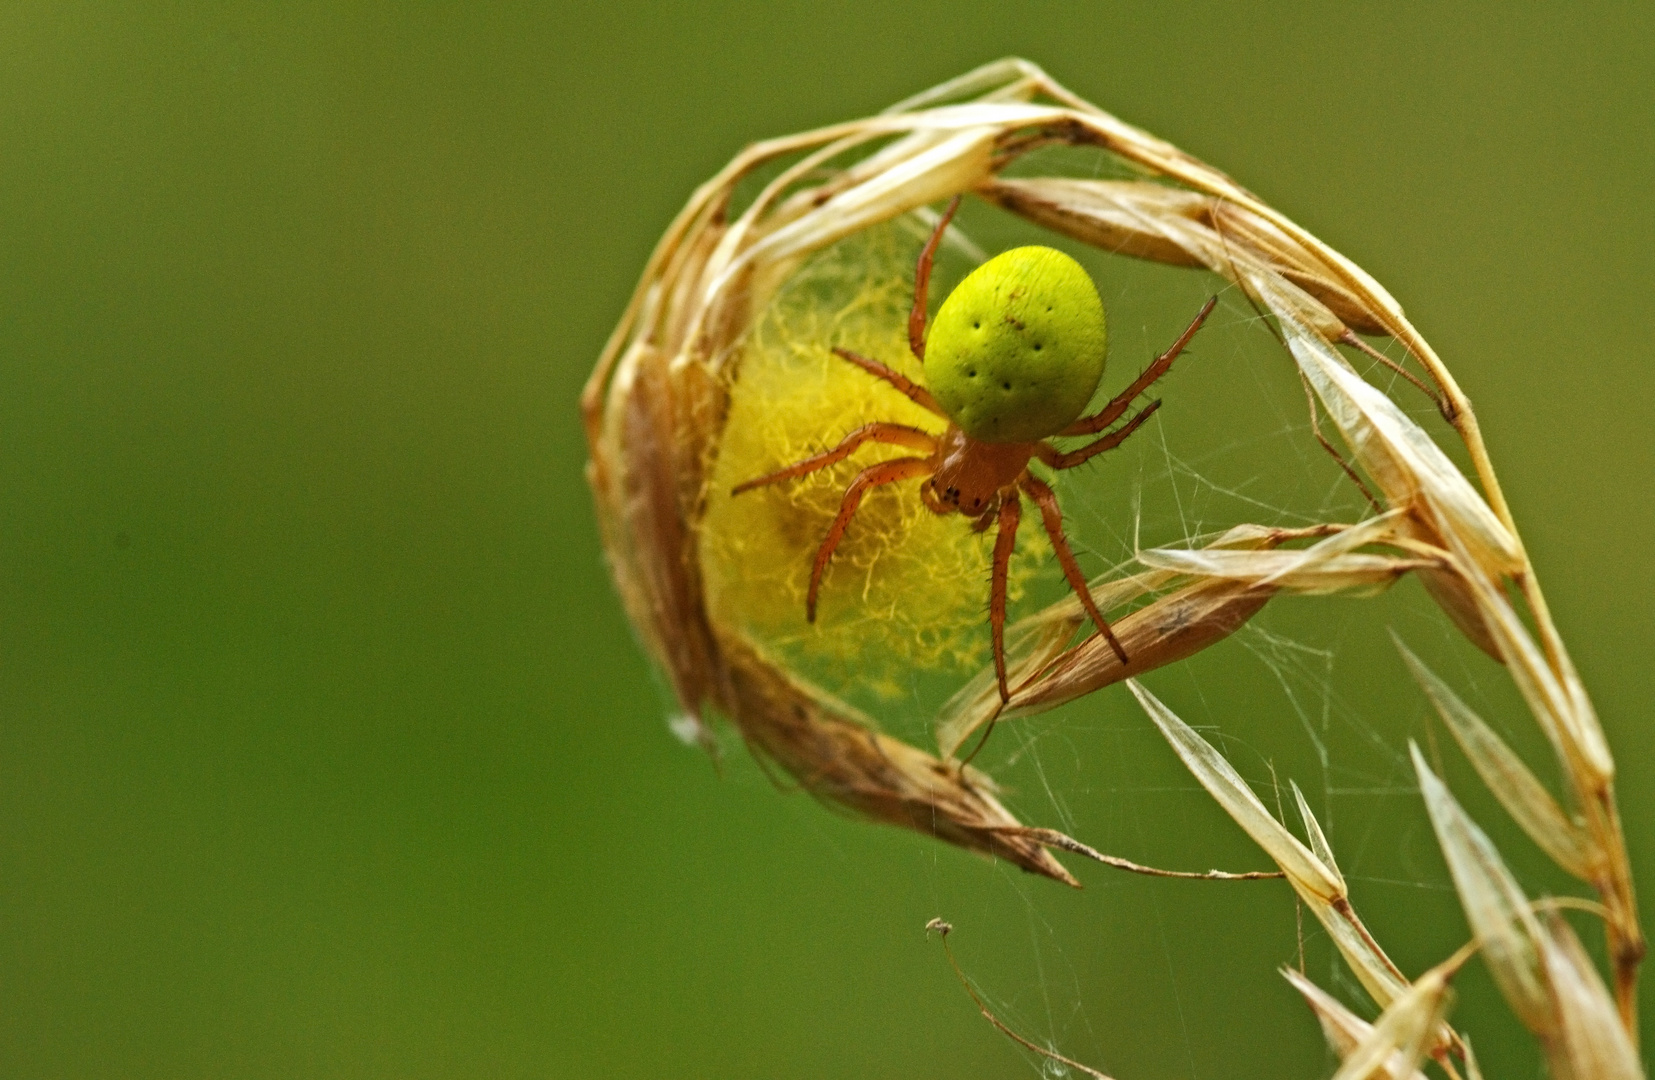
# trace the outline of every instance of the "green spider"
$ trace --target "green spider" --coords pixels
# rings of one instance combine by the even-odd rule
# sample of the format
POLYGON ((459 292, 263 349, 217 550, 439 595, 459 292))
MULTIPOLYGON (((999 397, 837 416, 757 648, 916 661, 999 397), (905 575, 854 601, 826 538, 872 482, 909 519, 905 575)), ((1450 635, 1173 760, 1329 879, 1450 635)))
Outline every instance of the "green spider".
POLYGON ((1106 430, 1124 415, 1133 401, 1166 372, 1212 311, 1217 297, 1210 298, 1180 337, 1125 390, 1092 416, 1081 416, 1100 383, 1105 364, 1106 330, 1103 304, 1088 274, 1074 259, 1052 248, 1031 246, 1006 251, 979 266, 945 299, 926 337, 927 292, 935 251, 961 200, 955 196, 919 256, 908 329, 910 349, 923 366, 927 386, 921 386, 882 363, 838 347, 833 353, 890 385, 949 425, 940 435, 897 423, 874 422, 853 431, 834 448, 733 488, 732 495, 811 474, 847 458, 868 441, 920 450, 922 456, 899 457, 865 468, 846 489, 839 512, 815 555, 806 601, 807 622, 815 620, 819 587, 829 562, 869 489, 925 476, 918 492, 927 508, 937 514, 963 513, 979 532, 998 522, 992 565, 989 613, 995 666, 1001 702, 1010 701, 1003 645, 1008 569, 1021 516, 1020 492, 1034 500, 1065 576, 1089 616, 1124 665, 1129 657, 1093 600, 1065 534, 1055 492, 1027 469, 1032 458, 1063 471, 1121 444, 1162 404, 1154 400, 1117 428, 1085 446, 1064 453, 1044 440, 1053 437, 1090 436, 1106 430))

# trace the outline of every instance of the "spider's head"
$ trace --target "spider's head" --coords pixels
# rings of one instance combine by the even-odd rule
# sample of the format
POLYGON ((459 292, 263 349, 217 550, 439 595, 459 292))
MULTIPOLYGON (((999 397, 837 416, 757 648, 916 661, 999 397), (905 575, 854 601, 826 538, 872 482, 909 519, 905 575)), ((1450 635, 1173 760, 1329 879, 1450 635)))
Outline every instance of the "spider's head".
POLYGON ((941 482, 934 478, 929 481, 938 500, 951 510, 955 510, 970 517, 979 516, 989 503, 989 497, 986 493, 971 491, 963 492, 958 486, 941 482))
POLYGON ((989 500, 981 494, 973 494, 962 496, 956 493, 954 500, 954 504, 962 514, 968 517, 978 517, 988 505, 989 500))
POLYGON ((927 337, 924 365, 927 387, 955 423, 975 440, 997 443, 1024 443, 1055 435, 1081 415, 1096 390, 1103 374, 1106 348, 1105 314, 1096 289, 1083 267, 1070 256, 1051 248, 1033 246, 1013 249, 990 259, 967 276, 942 304, 927 337))
POLYGON ((927 494, 926 502, 938 513, 960 513, 969 518, 976 518, 993 509, 1000 485, 999 478, 985 474, 979 469, 972 469, 966 461, 946 459, 938 471, 923 481, 927 494))

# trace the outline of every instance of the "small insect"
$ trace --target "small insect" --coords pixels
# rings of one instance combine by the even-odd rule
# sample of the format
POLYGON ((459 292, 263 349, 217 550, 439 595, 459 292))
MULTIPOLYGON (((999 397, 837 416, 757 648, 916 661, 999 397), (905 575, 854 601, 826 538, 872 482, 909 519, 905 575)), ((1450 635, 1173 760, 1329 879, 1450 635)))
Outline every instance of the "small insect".
POLYGON ((875 421, 851 432, 834 448, 733 488, 732 495, 809 475, 845 459, 869 441, 906 447, 921 454, 889 460, 864 469, 847 487, 838 513, 815 555, 806 600, 807 621, 814 622, 822 576, 864 497, 872 488, 923 477, 918 493, 927 508, 938 515, 961 513, 980 532, 997 523, 989 603, 993 655, 1000 699, 1010 701, 1004 650, 1008 568, 1021 515, 1020 492, 1033 499, 1070 587, 1119 659, 1126 664, 1128 656, 1093 600, 1065 534, 1055 492, 1027 469, 1032 458, 1063 471, 1119 446, 1162 404, 1154 400, 1111 431, 1134 400, 1167 372, 1211 312, 1217 299, 1210 299, 1178 339, 1125 390, 1092 416, 1081 416, 1102 379, 1106 349, 1105 313, 1094 283, 1077 261, 1054 249, 1034 246, 1008 250, 977 267, 946 298, 926 335, 927 294, 935 251, 961 200, 955 196, 919 255, 908 328, 910 349, 924 367, 925 387, 880 362, 838 347, 833 354, 888 384, 948 424, 940 435, 902 424, 875 421), (1049 438, 1089 436, 1108 431, 1099 439, 1066 453, 1045 441, 1049 438))

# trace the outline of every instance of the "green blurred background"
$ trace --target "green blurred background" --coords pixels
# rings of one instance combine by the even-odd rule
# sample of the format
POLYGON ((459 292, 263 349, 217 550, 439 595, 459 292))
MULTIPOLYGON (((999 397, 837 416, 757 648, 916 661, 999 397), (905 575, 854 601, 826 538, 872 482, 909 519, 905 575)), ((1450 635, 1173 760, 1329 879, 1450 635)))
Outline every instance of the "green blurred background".
MULTIPOLYGON (((960 959, 1009 1021, 1122 1078, 1323 1073, 1330 1066, 1312 1022, 1273 969, 1296 956, 1292 906, 1280 886, 1157 882, 1082 868, 1078 893, 779 792, 734 744, 722 775, 667 732, 670 703, 637 649, 601 570, 574 399, 655 240, 692 189, 748 141, 864 114, 993 57, 1021 53, 1091 99, 1222 167, 1379 276, 1447 359, 1474 401, 1552 603, 1615 744, 1634 864, 1655 881, 1655 748, 1647 729, 1655 403, 1646 299, 1655 280, 1655 10, 1648 5, 1392 5, 1365 14, 1318 5, 906 4, 315 5, 53 3, 0 5, 0 1075, 11 1077, 1020 1077, 1040 1070, 978 1017, 921 926, 948 917, 960 959)), ((1532 753, 1542 749, 1495 667, 1454 647, 1410 584, 1382 600, 1285 603, 1260 630, 1149 681, 1192 722, 1222 725, 1244 773, 1307 782, 1372 926, 1410 973, 1439 958, 1466 933, 1398 752, 1430 729, 1383 633, 1401 630, 1532 753)), ((1174 866, 1257 866, 1260 856, 1185 780, 1119 688, 996 745, 1019 812, 1129 857, 1174 866)), ((1476 970, 1459 1012, 1494 1075, 1529 1074, 1534 1056, 1476 970)), ((1185 378, 1184 431, 1218 429, 1224 398, 1185 378)), ((1532 890, 1566 888, 1509 830, 1495 829, 1532 890)), ((1479 817, 1498 818, 1447 747, 1448 774, 1479 817)), ((1339 989, 1324 943, 1310 935, 1311 974, 1339 989)), ((1129 319, 1116 348, 1163 336, 1129 319)), ((1187 286, 1167 307, 1170 326, 1203 286, 1187 286)))

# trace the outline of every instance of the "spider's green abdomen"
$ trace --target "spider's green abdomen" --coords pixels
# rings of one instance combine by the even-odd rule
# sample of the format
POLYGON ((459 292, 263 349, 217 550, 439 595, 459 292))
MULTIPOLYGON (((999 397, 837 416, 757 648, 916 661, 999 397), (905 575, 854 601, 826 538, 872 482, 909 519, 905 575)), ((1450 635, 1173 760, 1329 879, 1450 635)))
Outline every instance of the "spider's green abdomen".
POLYGON ((1105 312, 1093 282, 1077 261, 1053 248, 1030 246, 1009 250, 987 261, 967 276, 943 303, 927 336, 924 365, 926 385, 957 425, 973 439, 1001 443, 1028 442, 1054 435, 1080 416, 1096 390, 1104 370, 1106 341, 1105 312))

